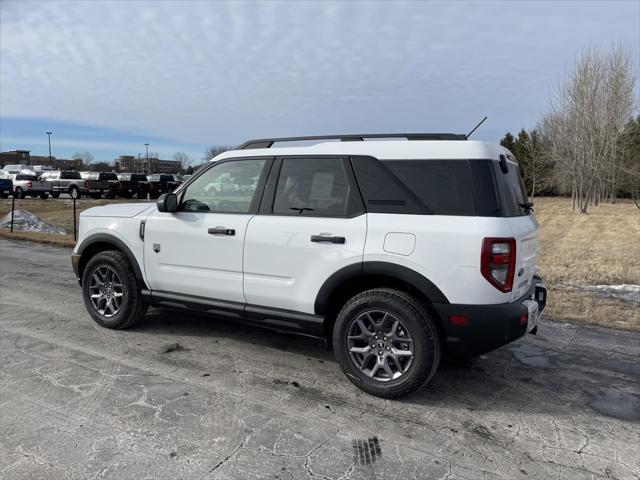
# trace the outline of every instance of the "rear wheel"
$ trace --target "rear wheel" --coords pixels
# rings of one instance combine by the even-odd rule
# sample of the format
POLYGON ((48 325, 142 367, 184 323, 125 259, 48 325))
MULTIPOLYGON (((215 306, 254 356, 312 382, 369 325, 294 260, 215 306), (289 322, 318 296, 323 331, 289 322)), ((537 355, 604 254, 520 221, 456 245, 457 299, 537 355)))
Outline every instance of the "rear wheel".
POLYGON ((354 384, 367 393, 386 398, 398 397, 419 390, 431 380, 439 365, 441 354, 441 345, 438 331, 434 321, 424 307, 410 295, 398 290, 382 288, 365 291, 353 297, 344 305, 337 318, 334 326, 333 341, 336 357, 346 375, 354 384))
POLYGON ((72 199, 73 198, 80 198, 80 194, 78 188, 74 186, 73 186, 71 187, 70 187, 68 192, 72 199))
POLYGON ((39 195, 42 200, 43 198, 43 200, 48 198, 49 194, 47 193, 42 193, 39 195))
POLYGON ((21 199, 25 197, 25 194, 22 188, 20 187, 16 187, 14 191, 14 197, 18 199, 21 199))
POLYGON ((60 194, 59 192, 53 192, 52 191, 51 196, 56 199, 59 198, 60 194))
POLYGON ((84 270, 82 278, 82 286, 84 302, 89 313, 98 324, 104 327, 112 329, 122 329, 130 327, 143 317, 148 307, 142 302, 141 287, 136 277, 132 267, 125 255, 119 251, 111 250, 97 254, 89 260, 84 270))

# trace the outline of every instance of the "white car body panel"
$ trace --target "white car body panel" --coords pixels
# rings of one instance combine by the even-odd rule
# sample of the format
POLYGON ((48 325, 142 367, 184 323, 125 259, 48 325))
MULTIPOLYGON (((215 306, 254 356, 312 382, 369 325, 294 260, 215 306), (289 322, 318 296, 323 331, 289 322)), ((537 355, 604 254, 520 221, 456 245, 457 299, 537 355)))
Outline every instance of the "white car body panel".
POLYGON ((242 281, 243 276, 242 269, 243 247, 246 227, 252 215, 205 212, 186 212, 166 213, 156 211, 147 217, 145 225, 145 267, 148 286, 153 290, 238 302, 245 302, 242 281), (235 230, 235 235, 214 235, 208 233, 208 228, 222 227, 235 230), (153 249, 157 244, 159 251, 153 249))
POLYGON ((247 230, 244 260, 244 292, 249 304, 278 308, 313 314, 315 301, 319 290, 326 279, 338 270, 349 265, 362 262, 367 228, 365 214, 352 218, 341 218, 258 215, 251 219, 247 230), (311 236, 320 234, 330 236, 340 236, 345 238, 345 244, 336 244, 325 242, 317 243, 311 242, 311 236))

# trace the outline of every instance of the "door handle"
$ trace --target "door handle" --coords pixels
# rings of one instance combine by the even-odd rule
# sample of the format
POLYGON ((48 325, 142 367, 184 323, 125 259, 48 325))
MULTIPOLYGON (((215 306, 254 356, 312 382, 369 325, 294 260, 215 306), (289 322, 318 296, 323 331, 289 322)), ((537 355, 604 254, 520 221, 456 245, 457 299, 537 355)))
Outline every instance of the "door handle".
POLYGON ((337 244, 344 244, 345 242, 345 237, 338 236, 316 235, 312 235, 311 238, 311 242, 320 243, 325 242, 337 244))
POLYGON ((214 228, 209 228, 208 230, 208 234, 217 235, 221 235, 234 236, 235 234, 235 229, 229 229, 225 227, 216 227, 214 228))

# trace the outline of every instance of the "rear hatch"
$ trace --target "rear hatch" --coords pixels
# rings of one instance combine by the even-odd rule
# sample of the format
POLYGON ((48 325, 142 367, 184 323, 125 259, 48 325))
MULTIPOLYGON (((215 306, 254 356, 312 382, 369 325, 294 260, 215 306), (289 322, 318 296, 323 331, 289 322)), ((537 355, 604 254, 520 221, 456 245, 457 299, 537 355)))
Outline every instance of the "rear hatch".
POLYGON ((495 162, 495 172, 500 200, 502 215, 507 218, 514 237, 516 241, 516 263, 511 300, 517 299, 526 293, 533 283, 533 277, 539 273, 539 254, 538 223, 532 211, 518 166, 512 162, 506 161, 507 173, 503 172, 499 164, 495 162))

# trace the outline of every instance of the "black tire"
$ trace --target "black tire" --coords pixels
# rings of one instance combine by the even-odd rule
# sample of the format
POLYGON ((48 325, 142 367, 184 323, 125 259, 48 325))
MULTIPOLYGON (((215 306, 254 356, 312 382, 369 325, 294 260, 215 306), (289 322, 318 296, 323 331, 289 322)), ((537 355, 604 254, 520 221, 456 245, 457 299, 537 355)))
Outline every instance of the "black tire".
MULTIPOLYGON (((366 291, 359 294, 347 301, 336 318, 333 331, 333 345, 337 360, 346 376, 360 389, 370 394, 385 398, 399 397, 420 390, 432 379, 439 365, 442 352, 440 335, 434 320, 422 304, 405 292, 387 288, 380 288, 366 291), (405 329, 413 347, 413 354, 410 362, 398 378, 376 379, 372 378, 358 367, 349 352, 348 339, 349 334, 356 325, 357 319, 369 312, 385 317, 385 313, 389 314, 389 318, 399 320, 401 328, 405 329)), ((373 353, 374 363, 379 358, 375 352, 376 346, 373 353)), ((386 347, 382 347, 377 353, 383 352, 386 347)), ((386 343, 393 347, 399 344, 386 343)), ((363 341, 368 345, 370 341, 363 341)))
POLYGON ((40 196, 40 198, 44 200, 48 198, 49 194, 47 193, 42 193, 38 196, 40 196))
POLYGON ((5 199, 8 198, 8 193, 6 192, 0 192, 0 197, 1 199, 5 199))
POLYGON ((77 187, 73 186, 71 188, 70 186, 68 193, 71 197, 71 198, 75 198, 79 199, 80 197, 80 193, 77 187))
POLYGON ((21 187, 16 187, 14 191, 14 197, 18 199, 20 199, 25 198, 25 194, 21 187))
POLYGON ((148 306, 142 302, 141 288, 132 267, 127 258, 122 252, 115 250, 109 250, 98 253, 89 260, 83 272, 82 279, 82 287, 84 303, 93 320, 103 327, 111 329, 124 329, 136 324, 145 314, 148 306), (90 295, 90 283, 93 273, 104 267, 110 268, 116 273, 120 280, 122 297, 121 306, 115 314, 109 317, 99 312, 92 302, 90 295))
POLYGON ((51 195, 54 199, 56 199, 60 197, 60 193, 58 192, 52 192, 51 195))

